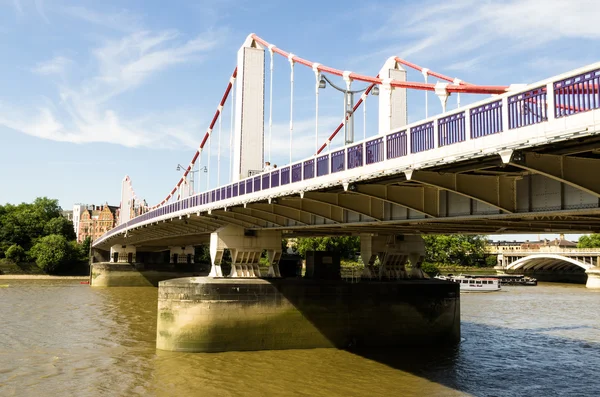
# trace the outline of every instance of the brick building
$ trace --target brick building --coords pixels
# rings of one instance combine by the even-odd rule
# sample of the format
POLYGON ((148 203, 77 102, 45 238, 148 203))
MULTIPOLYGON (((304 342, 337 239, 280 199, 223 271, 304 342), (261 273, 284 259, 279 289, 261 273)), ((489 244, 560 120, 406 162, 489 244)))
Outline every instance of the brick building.
POLYGON ((82 242, 88 236, 95 240, 116 226, 118 210, 117 206, 109 206, 106 202, 103 206, 89 206, 83 210, 82 210, 79 221, 79 232, 77 235, 78 242, 82 242))

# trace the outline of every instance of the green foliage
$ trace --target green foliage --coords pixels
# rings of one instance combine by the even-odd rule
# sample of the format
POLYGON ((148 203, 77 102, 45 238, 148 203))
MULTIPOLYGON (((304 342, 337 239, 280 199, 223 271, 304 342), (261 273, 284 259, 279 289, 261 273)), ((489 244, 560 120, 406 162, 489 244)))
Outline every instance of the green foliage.
POLYGON ((56 273, 60 271, 64 271, 74 258, 77 255, 73 244, 69 243, 65 237, 61 235, 54 234, 40 238, 30 251, 30 255, 35 259, 37 265, 44 271, 48 273, 56 273))
POLYGON ((588 235, 585 235, 580 237, 578 241, 577 248, 599 248, 600 246, 600 234, 592 234, 588 235))
POLYGON ((342 258, 348 259, 350 258, 354 258, 356 252, 360 251, 360 239, 356 236, 340 236, 336 237, 325 237, 303 238, 298 238, 296 242, 296 251, 304 258, 306 251, 330 251, 339 252, 342 258))
POLYGON ((425 246, 426 255, 425 260, 432 263, 451 264, 467 266, 485 266, 485 249, 486 241, 485 236, 479 235, 423 235, 425 246))
POLYGON ((439 269, 436 265, 436 264, 428 262, 423 262, 421 266, 421 269, 427 274, 431 277, 433 277, 439 274, 440 273, 439 269))
POLYGON ((6 250, 10 246, 14 244, 21 245, 27 252, 38 238, 48 235, 45 230, 46 226, 52 219, 61 217, 60 208, 57 201, 45 197, 38 198, 31 204, 25 203, 14 205, 8 204, 4 206, 0 206, 0 248, 6 250))
POLYGON ((498 263, 497 255, 488 255, 485 259, 486 268, 487 267, 495 267, 498 263))
POLYGON ((90 249, 91 247, 92 241, 90 236, 88 236, 79 244, 75 243, 76 245, 76 250, 77 250, 79 254, 79 258, 83 261, 85 261, 89 260, 90 249))
POLYGON ((90 241, 80 245, 75 242, 75 235, 72 222, 61 216, 61 210, 57 200, 42 197, 36 199, 31 203, 12 204, 0 205, 0 257, 9 256, 12 262, 23 262, 32 257, 41 269, 53 273, 66 270, 77 261, 84 261, 88 256, 90 241))
POLYGON ((68 240, 76 240, 76 235, 74 229, 73 222, 61 216, 58 217, 53 218, 48 221, 44 227, 44 233, 47 235, 55 234, 64 236, 68 240))
POLYGON ((26 254, 24 249, 20 246, 16 244, 14 244, 8 248, 5 253, 6 258, 10 260, 15 263, 19 263, 25 261, 26 257, 26 254))

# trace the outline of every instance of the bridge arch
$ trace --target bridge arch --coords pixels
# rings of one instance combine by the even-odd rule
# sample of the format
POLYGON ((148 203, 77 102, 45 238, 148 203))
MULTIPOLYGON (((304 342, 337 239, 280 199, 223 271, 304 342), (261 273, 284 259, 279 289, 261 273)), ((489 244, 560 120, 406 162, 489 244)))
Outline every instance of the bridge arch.
POLYGON ((579 268, 586 270, 592 267, 592 265, 564 256, 556 254, 534 254, 518 259, 507 266, 507 270, 573 270, 579 268))

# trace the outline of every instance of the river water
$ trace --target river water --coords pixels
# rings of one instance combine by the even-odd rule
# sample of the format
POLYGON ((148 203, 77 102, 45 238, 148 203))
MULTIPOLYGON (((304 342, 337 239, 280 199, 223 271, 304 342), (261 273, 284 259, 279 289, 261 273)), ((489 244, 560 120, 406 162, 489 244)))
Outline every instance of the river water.
POLYGON ((583 285, 543 284, 536 287, 505 287, 498 293, 461 295, 462 341, 458 346, 444 349, 412 349, 354 352, 331 349, 193 354, 156 351, 155 344, 157 288, 92 288, 72 280, 0 280, 0 396, 320 396, 598 396, 600 392, 600 291, 587 290, 583 285))

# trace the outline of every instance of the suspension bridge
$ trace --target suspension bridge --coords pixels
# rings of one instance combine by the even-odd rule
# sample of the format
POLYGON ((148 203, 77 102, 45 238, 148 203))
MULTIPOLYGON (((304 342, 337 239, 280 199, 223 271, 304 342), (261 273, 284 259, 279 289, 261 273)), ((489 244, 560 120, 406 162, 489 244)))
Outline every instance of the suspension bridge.
POLYGON ((240 48, 234 69, 208 128, 181 177, 163 200, 133 218, 130 206, 135 196, 129 176, 123 182, 119 225, 92 243, 99 260, 122 262, 141 260, 141 254, 170 250, 181 261, 188 261, 194 245, 210 244, 213 277, 223 276, 219 265, 225 248, 233 253, 232 277, 261 276, 257 260, 264 249, 269 253, 270 275, 277 276, 282 236, 361 235, 361 252, 368 274, 376 256, 383 262, 379 275, 396 278, 408 277, 404 266, 409 260, 417 271, 424 256, 420 233, 476 233, 480 234, 566 232, 598 232, 600 228, 600 87, 600 62, 531 84, 503 86, 479 85, 449 77, 397 57, 388 58, 376 77, 334 68, 298 57, 251 33, 240 48), (276 58, 286 60, 289 79, 289 162, 274 169, 263 166, 272 156, 274 105, 282 102, 273 93, 276 58), (307 137, 294 138, 295 91, 300 67, 315 74, 309 90, 314 92, 314 154, 295 161, 294 148, 307 137), (344 106, 341 122, 323 142, 319 120, 320 92, 334 77, 343 80, 344 106), (429 117, 429 95, 425 95, 425 119, 408 124, 407 91, 431 92, 441 106, 441 113, 429 117), (354 120, 375 97, 378 107, 376 135, 367 138, 366 110, 363 115, 363 140, 355 140, 354 120), (206 149, 209 161, 216 156, 216 174, 209 164, 206 189, 197 188, 188 180, 200 163, 206 149), (483 99, 461 107, 460 94, 479 94, 483 99), (225 107, 230 107, 230 131, 221 127, 225 107), (415 70, 425 81, 407 81, 407 69, 415 70), (229 159, 230 179, 223 184, 220 168, 224 168, 229 159), (229 140, 230 156, 222 158, 221 141, 229 140), (457 96, 457 108, 449 109, 449 96, 457 96), (343 144, 333 148, 339 134, 344 130, 343 144), (360 82, 367 86, 361 91, 351 89, 360 82), (217 139, 217 156, 209 154, 217 139), (214 187, 209 186, 210 177, 216 178, 214 187), (362 93, 354 104, 353 94, 362 93))

